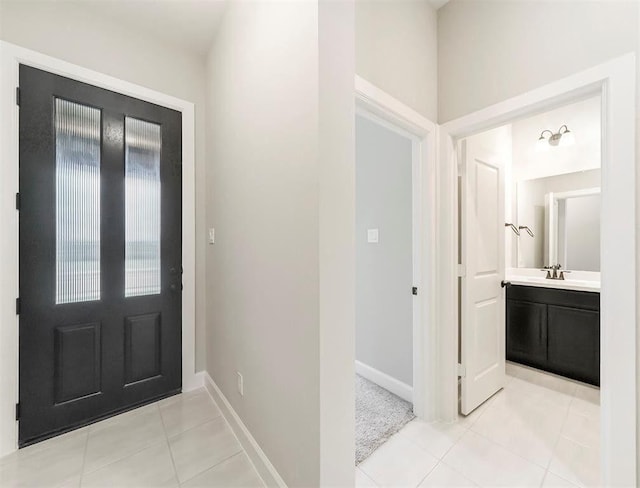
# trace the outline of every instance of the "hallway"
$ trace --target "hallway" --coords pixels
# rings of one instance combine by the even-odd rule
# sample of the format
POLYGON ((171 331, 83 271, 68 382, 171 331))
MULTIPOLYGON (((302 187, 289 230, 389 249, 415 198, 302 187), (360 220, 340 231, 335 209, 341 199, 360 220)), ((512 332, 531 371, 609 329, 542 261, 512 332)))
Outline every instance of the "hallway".
POLYGON ((0 486, 21 487, 72 488, 85 487, 200 487, 259 487, 264 486, 218 408, 203 388, 193 392, 178 395, 125 413, 20 450, 0 460, 0 486))

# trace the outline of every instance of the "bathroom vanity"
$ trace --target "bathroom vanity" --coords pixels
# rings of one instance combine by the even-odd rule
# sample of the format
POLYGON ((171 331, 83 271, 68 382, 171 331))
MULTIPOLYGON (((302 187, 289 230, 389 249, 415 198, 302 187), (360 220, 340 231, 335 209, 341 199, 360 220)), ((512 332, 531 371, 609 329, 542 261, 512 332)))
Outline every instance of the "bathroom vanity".
POLYGON ((558 171, 537 172, 534 179, 516 178, 516 187, 506 205, 513 211, 505 225, 506 237, 505 246, 506 266, 505 279, 508 283, 506 294, 506 359, 598 386, 600 382, 600 193, 601 170, 596 167, 586 166, 572 173, 558 171))
POLYGON ((598 386, 600 382, 600 301, 599 284, 572 283, 568 280, 563 282, 541 278, 534 281, 514 277, 506 293, 506 356, 508 360, 523 364, 598 386))

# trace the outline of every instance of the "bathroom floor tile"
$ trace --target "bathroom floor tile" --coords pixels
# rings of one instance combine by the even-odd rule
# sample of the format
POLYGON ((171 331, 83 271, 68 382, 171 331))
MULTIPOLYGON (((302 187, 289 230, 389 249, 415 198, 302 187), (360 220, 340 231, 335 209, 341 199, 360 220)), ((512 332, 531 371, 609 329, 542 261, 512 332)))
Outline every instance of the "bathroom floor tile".
POLYGON ((474 410, 468 415, 459 414, 456 424, 460 426, 465 429, 469 429, 483 414, 489 408, 491 404, 502 392, 502 390, 494 395, 474 410))
POLYGON ((587 447, 596 448, 600 445, 600 417, 592 418, 575 412, 570 409, 562 431, 562 436, 587 447))
POLYGON ((417 419, 408 423, 398 434, 410 440, 438 459, 442 458, 446 453, 462 436, 466 430, 461 426, 455 423, 450 424, 438 422, 428 423, 417 419))
POLYGON ((578 486, 560 477, 549 471, 548 471, 546 475, 543 483, 541 488, 576 488, 578 486))
POLYGON ((561 407, 540 397, 531 398, 506 392, 497 398, 490 407, 470 429, 500 445, 510 451, 546 469, 553 455, 553 451, 561 432, 567 413, 567 407, 561 407))
POLYGON ((355 484, 356 488, 376 488, 378 485, 368 476, 360 469, 356 466, 355 473, 355 484))
POLYGON ((518 378, 514 378, 503 390, 509 395, 521 397, 525 396, 531 400, 540 401, 551 403, 559 407, 568 408, 573 399, 573 393, 564 392, 525 380, 518 378))
POLYGON ((600 461, 599 448, 593 448, 582 445, 564 437, 561 437, 555 450, 553 458, 548 470, 566 480, 583 487, 595 487, 600 485, 600 461))
POLYGON ((396 434, 359 465, 360 469, 379 486, 391 486, 416 487, 437 464, 438 460, 426 451, 404 437, 396 434))
POLYGON ((543 479, 545 472, 543 468, 516 455, 491 441, 472 431, 467 431, 460 441, 456 443, 443 459, 444 463, 472 481, 482 486, 503 487, 539 487, 543 479))
POLYGON ((419 486, 422 488, 460 488, 477 487, 478 485, 461 474, 452 468, 441 462, 434 469, 419 486))

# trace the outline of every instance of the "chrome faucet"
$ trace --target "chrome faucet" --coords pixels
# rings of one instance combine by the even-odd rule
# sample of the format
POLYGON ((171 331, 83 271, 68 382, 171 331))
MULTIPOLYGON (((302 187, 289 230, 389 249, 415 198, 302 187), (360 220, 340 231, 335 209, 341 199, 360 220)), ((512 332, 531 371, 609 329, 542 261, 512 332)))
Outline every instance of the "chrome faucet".
POLYGON ((546 279, 557 280, 565 280, 565 273, 570 273, 570 271, 561 270, 561 265, 559 264, 550 266, 546 266, 540 271, 546 271, 546 279))

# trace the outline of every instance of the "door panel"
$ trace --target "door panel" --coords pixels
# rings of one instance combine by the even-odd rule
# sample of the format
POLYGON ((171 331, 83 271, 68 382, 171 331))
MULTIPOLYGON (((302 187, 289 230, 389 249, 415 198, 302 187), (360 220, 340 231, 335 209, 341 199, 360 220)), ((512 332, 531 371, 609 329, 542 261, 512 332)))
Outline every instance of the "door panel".
POLYGON ((560 374, 596 385, 600 385, 600 315, 598 311, 584 310, 562 306, 548 305, 548 316, 549 337, 548 346, 548 365, 551 370, 560 374))
POLYGON ((546 364, 547 360, 547 305, 540 303, 534 303, 507 299, 507 318, 506 322, 507 332, 507 359, 527 364, 533 366, 541 366, 546 364))
POLYGON ((465 139, 461 144, 461 153, 464 170, 462 181, 462 251, 463 261, 466 265, 466 277, 462 280, 461 297, 461 360, 465 370, 461 385, 461 410, 464 415, 468 414, 502 387, 504 383, 505 369, 505 303, 500 283, 504 275, 504 159, 485 148, 494 146, 493 132, 465 139))
POLYGON ((20 69, 20 300, 20 405, 19 442, 23 445, 181 390, 181 113, 23 65, 20 69))

